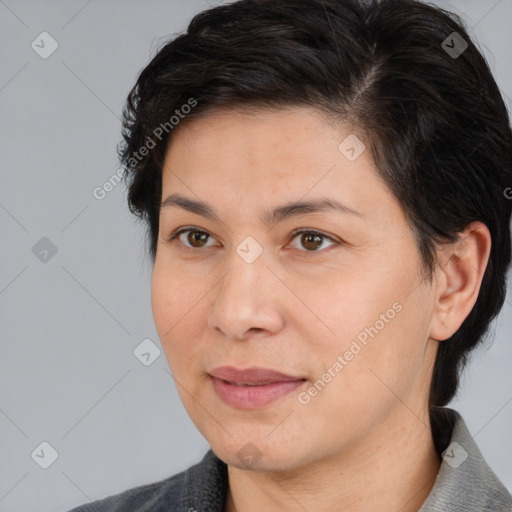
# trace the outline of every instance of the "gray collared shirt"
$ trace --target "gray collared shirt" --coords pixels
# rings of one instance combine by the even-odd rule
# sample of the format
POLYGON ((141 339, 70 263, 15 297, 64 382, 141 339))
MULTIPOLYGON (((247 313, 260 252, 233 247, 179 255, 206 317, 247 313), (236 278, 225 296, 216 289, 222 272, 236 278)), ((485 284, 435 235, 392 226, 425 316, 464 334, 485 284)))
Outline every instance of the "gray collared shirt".
MULTIPOLYGON (((458 412, 449 408, 435 407, 431 416, 431 424, 437 451, 443 460, 432 490, 418 512, 512 512, 512 496, 487 464, 470 434, 464 421, 458 412)), ((72 509, 68 512, 224 512, 228 485, 227 466, 210 449, 200 462, 177 474, 158 482, 130 489, 122 493, 72 509)))

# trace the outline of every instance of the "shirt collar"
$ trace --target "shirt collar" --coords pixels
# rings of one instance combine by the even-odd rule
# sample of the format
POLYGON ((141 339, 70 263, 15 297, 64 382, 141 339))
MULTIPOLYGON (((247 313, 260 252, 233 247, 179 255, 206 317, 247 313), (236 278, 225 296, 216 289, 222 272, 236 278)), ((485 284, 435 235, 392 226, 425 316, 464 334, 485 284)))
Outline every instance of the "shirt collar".
POLYGON ((458 511, 465 512, 485 512, 508 511, 512 510, 512 496, 488 465, 472 437, 461 415, 455 410, 444 407, 432 407, 430 417, 432 430, 438 453, 443 459, 433 487, 427 498, 418 512, 458 511))

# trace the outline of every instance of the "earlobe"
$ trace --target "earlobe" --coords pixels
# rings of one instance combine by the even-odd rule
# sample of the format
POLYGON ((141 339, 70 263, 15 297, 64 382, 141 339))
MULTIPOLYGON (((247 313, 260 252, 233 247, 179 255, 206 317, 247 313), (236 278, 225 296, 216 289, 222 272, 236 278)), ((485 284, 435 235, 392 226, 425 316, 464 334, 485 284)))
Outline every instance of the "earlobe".
POLYGON ((438 252, 438 266, 436 270, 436 291, 430 335, 431 338, 440 341, 448 339, 457 331, 476 303, 489 257, 491 245, 491 237, 488 229, 483 223, 475 221, 469 224, 459 236, 459 240, 453 243, 445 244, 438 252))

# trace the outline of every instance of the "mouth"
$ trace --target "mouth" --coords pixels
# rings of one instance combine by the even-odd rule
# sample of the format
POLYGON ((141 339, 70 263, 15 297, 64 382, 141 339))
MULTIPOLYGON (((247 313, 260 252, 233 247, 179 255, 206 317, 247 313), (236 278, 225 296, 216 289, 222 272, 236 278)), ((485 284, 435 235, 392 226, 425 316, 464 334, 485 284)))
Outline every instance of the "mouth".
POLYGON ((275 382, 250 383, 244 383, 232 382, 221 379, 225 383, 240 387, 249 387, 262 386, 272 384, 275 382))
POLYGON ((264 407, 297 389, 307 382, 305 378, 288 375, 274 370, 262 368, 251 368, 244 370, 239 370, 233 367, 219 367, 213 369, 209 374, 215 391, 219 398, 226 404, 239 409, 252 409, 264 407))
POLYGON ((274 370, 266 368, 253 367, 242 370, 231 366, 220 366, 212 369, 209 374, 213 377, 235 384, 249 385, 253 384, 258 385, 264 385, 275 382, 284 382, 302 380, 304 377, 290 375, 274 370))

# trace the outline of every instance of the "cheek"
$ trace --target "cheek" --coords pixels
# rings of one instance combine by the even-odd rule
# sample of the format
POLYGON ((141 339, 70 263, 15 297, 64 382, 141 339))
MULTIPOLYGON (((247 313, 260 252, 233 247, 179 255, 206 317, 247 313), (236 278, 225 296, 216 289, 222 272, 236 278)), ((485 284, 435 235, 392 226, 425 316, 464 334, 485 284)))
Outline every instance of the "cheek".
POLYGON ((189 278, 187 270, 181 270, 165 263, 160 263, 156 262, 152 273, 151 290, 151 296, 152 308, 155 325, 161 337, 162 344, 175 329, 179 328, 182 319, 188 314, 194 314, 194 307, 199 301, 204 292, 200 282, 189 278))
MULTIPOLYGON (((407 402, 407 397, 412 392, 417 381, 421 378, 425 363, 425 347, 427 335, 426 328, 428 324, 428 307, 420 290, 408 297, 399 290, 384 293, 381 299, 365 309, 365 318, 357 325, 351 324, 352 331, 340 342, 338 352, 346 361, 335 386, 339 386, 346 406, 356 407, 359 413, 363 413, 366 406, 381 411, 396 403, 399 397, 407 402)), ((360 304, 354 307, 360 310, 364 307, 360 304)))
POLYGON ((189 280, 187 271, 179 271, 169 266, 155 265, 152 276, 151 291, 151 300, 154 323, 161 343, 170 368, 173 375, 192 374, 189 370, 197 364, 202 347, 200 343, 201 333, 204 329, 206 324, 206 316, 204 299, 205 291, 201 281, 189 280))
MULTIPOLYGON (((328 368, 334 364, 338 356, 346 356, 347 366, 358 369, 351 378, 358 378, 356 373, 368 374, 370 367, 394 378, 407 362, 413 366, 420 360, 429 311, 423 295, 424 291, 420 286, 412 294, 416 281, 416 275, 414 270, 399 268, 391 261, 388 267, 377 266, 361 274, 347 276, 322 289, 322 293, 314 288, 303 290, 301 294, 305 303, 314 305, 313 311, 315 316, 301 308, 301 313, 297 312, 296 320, 308 331, 312 344, 312 353, 321 361, 321 367, 328 368)), ((375 377, 370 373, 369 377, 375 381, 375 377)))
POLYGON ((182 278, 177 277, 176 274, 171 275, 168 271, 163 271, 161 266, 156 265, 153 270, 151 288, 151 300, 154 323, 166 356, 171 364, 171 361, 175 362, 177 354, 179 350, 179 345, 174 342, 177 338, 176 334, 182 326, 186 311, 184 306, 187 289, 182 282, 182 278))
POLYGON ((369 279, 368 272, 363 280, 355 276, 350 279, 341 279, 319 289, 300 292, 304 303, 311 306, 314 316, 306 310, 303 305, 300 307, 301 313, 297 318, 303 318, 299 321, 304 324, 307 318, 318 334, 318 341, 326 345, 334 345, 341 349, 359 334, 379 320, 379 315, 392 307, 396 294, 390 294, 387 287, 379 287, 379 282, 375 279, 369 279))
POLYGON ((165 328, 166 329, 173 325, 169 320, 169 312, 174 311, 173 304, 173 291, 168 281, 165 277, 165 273, 161 271, 160 267, 156 262, 152 272, 151 291, 151 303, 154 322, 161 341, 163 344, 165 328))

